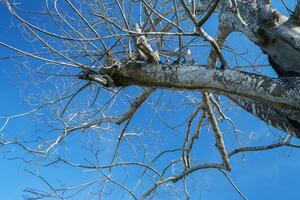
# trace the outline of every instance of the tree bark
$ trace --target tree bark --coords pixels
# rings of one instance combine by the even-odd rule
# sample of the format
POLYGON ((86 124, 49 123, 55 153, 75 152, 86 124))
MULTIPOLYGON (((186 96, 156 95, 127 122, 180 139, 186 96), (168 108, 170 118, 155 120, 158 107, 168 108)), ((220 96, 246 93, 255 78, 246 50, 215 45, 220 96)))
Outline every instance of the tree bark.
POLYGON ((150 64, 145 61, 131 61, 109 69, 102 70, 101 75, 90 75, 86 78, 90 80, 94 80, 93 76, 109 75, 115 86, 127 86, 134 85, 178 89, 183 90, 187 89, 192 90, 206 90, 229 96, 236 96, 253 101, 254 102, 267 105, 284 113, 292 115, 292 120, 298 120, 300 117, 300 77, 296 77, 282 78, 278 79, 230 69, 223 70, 213 69, 203 65, 180 65, 150 64))
POLYGON ((275 69, 279 76, 300 76, 300 33, 299 20, 294 18, 298 16, 299 4, 296 7, 294 15, 289 18, 283 15, 279 12, 271 7, 271 5, 259 5, 253 0, 237 0, 239 15, 237 15, 236 9, 232 7, 225 1, 222 5, 222 9, 219 10, 219 23, 225 28, 243 33, 246 37, 261 48, 263 52, 269 56, 270 63, 275 69), (276 66, 271 63, 272 61, 276 66))
MULTIPOLYGON (((299 13, 300 3, 297 3, 294 12, 290 18, 283 15, 271 7, 271 1, 265 1, 258 5, 259 1, 249 0, 231 0, 227 1, 224 1, 219 10, 219 25, 223 28, 217 33, 223 35, 226 30, 237 31, 242 33, 250 40, 260 47, 263 53, 267 54, 269 62, 279 77, 300 77, 300 42, 299 13)), ((233 96, 229 96, 230 99, 247 111, 253 114, 267 123, 275 127, 283 130, 289 133, 296 134, 299 138, 300 134, 300 125, 298 116, 291 115, 277 108, 275 109, 267 104, 263 104, 241 97, 233 96)), ((204 1, 205 3, 209 3, 209 1, 204 1)))

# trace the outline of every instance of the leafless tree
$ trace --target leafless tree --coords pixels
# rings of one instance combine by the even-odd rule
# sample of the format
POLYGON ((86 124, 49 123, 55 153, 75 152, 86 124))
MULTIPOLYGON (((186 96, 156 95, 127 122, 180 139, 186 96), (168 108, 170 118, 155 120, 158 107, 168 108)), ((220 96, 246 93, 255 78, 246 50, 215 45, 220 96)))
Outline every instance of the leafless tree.
POLYGON ((285 146, 299 148, 300 146, 290 141, 295 136, 300 138, 300 5, 298 1, 277 3, 287 10, 287 17, 273 7, 270 0, 89 0, 80 1, 62 0, 44 0, 44 7, 37 10, 28 10, 21 6, 26 2, 3 0, 2 2, 10 12, 31 47, 23 48, 10 44, 2 37, 0 44, 16 54, 0 58, 18 61, 20 72, 25 69, 36 77, 35 83, 39 82, 41 94, 30 97, 29 101, 33 107, 31 111, 9 116, 3 116, 0 130, 2 134, 0 142, 3 148, 18 147, 32 156, 30 163, 35 166, 48 167, 56 165, 75 168, 93 174, 93 178, 80 184, 55 187, 38 173, 29 172, 39 178, 49 187, 49 191, 29 189, 25 191, 34 198, 50 198, 67 199, 86 192, 88 197, 97 196, 102 199, 114 191, 122 191, 132 199, 158 198, 166 194, 181 198, 182 194, 189 200, 191 193, 187 181, 195 171, 210 169, 219 170, 230 182, 243 199, 247 199, 226 173, 234 169, 230 162, 232 156, 246 152, 267 150, 285 146), (239 124, 226 115, 233 105, 237 105, 273 127, 283 131, 274 135, 272 144, 262 146, 247 133, 239 132, 239 124), (41 124, 42 129, 40 133, 15 139, 8 136, 5 131, 11 121, 35 113, 36 124, 41 124), (237 32, 260 49, 262 56, 269 61, 256 63, 239 50, 227 40, 237 32), (219 161, 209 160, 203 161, 198 146, 207 145, 200 140, 211 132, 215 142, 209 141, 212 154, 219 156, 219 161), (279 77, 274 78, 263 73, 261 69, 266 66, 272 67, 279 77), (248 66, 243 66, 239 60, 250 59, 248 66), (227 122, 232 129, 222 129, 227 122))

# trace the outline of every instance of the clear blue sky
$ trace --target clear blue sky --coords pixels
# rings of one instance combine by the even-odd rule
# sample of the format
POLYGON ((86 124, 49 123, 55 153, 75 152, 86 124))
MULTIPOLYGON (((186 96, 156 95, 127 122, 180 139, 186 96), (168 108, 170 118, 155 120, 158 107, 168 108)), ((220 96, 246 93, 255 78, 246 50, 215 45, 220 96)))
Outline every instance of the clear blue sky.
MULTIPOLYGON (((269 151, 253 153, 248 153, 243 156, 234 156, 231 160, 233 170, 229 175, 235 181, 239 188, 250 200, 281 199, 300 199, 298 190, 300 179, 300 150, 287 148, 282 148, 269 151)), ((14 200, 23 199, 24 189, 31 187, 41 189, 50 189, 40 180, 30 174, 25 170, 36 171, 35 166, 40 163, 35 159, 31 165, 24 162, 19 158, 33 159, 19 148, 5 148, 3 152, 0 151, 0 200, 14 200), (13 152, 5 152, 9 149, 13 152)), ((0 103, 0 116, 12 115, 27 111, 32 108, 26 101, 27 94, 38 92, 37 87, 26 84, 31 83, 31 78, 25 74, 19 75, 16 67, 19 63, 9 60, 0 60, 0 91, 1 96, 0 103)), ((169 147, 180 147, 179 139, 182 139, 183 128, 179 128, 174 132, 165 126, 159 118, 172 119, 173 124, 180 123, 192 108, 186 105, 186 110, 175 112, 163 112, 159 115, 152 111, 151 105, 147 105, 133 118, 133 123, 145 128, 145 132, 149 129, 155 127, 152 134, 156 134, 160 138, 150 137, 144 141, 150 149, 165 149, 169 147)), ((188 184, 192 192, 192 199, 237 200, 241 198, 221 173, 214 169, 193 173, 188 184)), ((251 144, 265 144, 276 141, 272 131, 277 131, 268 127, 263 123, 240 109, 236 108, 229 111, 229 115, 236 121, 240 130, 245 134, 253 133, 256 137, 251 144)), ((98 172, 89 173, 61 165, 55 165, 51 167, 40 167, 39 171, 42 176, 58 187, 63 180, 68 184, 74 184, 90 180, 103 178, 98 172)), ((17 25, 1 1, 0 2, 0 41, 6 42, 25 50, 31 49, 21 33, 17 25)), ((1 133, 11 138, 23 136, 35 138, 36 134, 50 134, 46 127, 39 122, 37 124, 30 116, 11 121, 5 130, 1 133)), ((200 137, 201 141, 196 148, 197 153, 202 161, 214 161, 219 158, 215 151, 212 133, 204 130, 200 137)), ((92 160, 92 156, 81 149, 79 143, 85 143, 85 134, 79 133, 68 138, 65 156, 71 160, 82 160, 83 156, 92 160)), ((234 44, 237 50, 245 52, 245 46, 250 44, 238 34, 234 34, 230 39, 228 44, 234 44)), ((174 109, 182 99, 182 97, 190 93, 175 94, 166 90, 161 98, 166 101, 173 95, 171 104, 174 109)), ((224 123, 222 127, 225 133, 228 144, 231 144, 230 140, 234 138, 229 123, 224 123)), ((252 55, 246 58, 252 61, 260 54, 259 50, 253 46, 248 46, 247 52, 252 55)), ((127 193, 120 190, 116 191, 122 191, 111 195, 108 199, 128 199, 127 193)), ((36 1, 20 1, 26 8, 35 9, 39 6, 36 1)), ((10 55, 12 52, 0 46, 0 57, 10 55)), ((122 181, 124 174, 121 169, 115 171, 115 178, 122 181)), ((96 148, 103 148, 105 152, 109 152, 110 147, 100 145, 96 148)), ((70 199, 84 199, 86 194, 82 194, 75 198, 70 199)), ((129 172, 141 170, 140 168, 129 168, 129 172)), ((157 92, 150 101, 158 98, 160 92, 157 92)), ((139 130, 137 126, 132 126, 131 130, 139 130)), ((260 55, 259 60, 264 62, 265 58, 260 55)), ((129 175, 129 185, 134 181, 129 175)), ((271 70, 266 70, 267 74, 272 74, 271 70)), ((214 29, 208 25, 207 30, 214 29)), ((168 156, 164 159, 174 159, 168 156)), ((47 85, 42 87, 47 90, 47 85)), ((160 164, 166 164, 162 160, 160 164)), ((163 167, 158 165, 157 168, 163 167)))

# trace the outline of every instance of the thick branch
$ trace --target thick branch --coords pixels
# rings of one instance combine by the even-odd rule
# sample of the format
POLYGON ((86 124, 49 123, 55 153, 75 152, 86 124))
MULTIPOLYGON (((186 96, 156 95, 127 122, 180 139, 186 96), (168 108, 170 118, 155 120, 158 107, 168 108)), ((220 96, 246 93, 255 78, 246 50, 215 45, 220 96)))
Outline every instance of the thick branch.
POLYGON ((135 85, 155 87, 179 89, 200 90, 207 90, 226 95, 233 95, 248 99, 254 102, 264 104, 288 114, 300 116, 300 78, 298 77, 284 78, 276 79, 250 73, 227 69, 225 70, 210 69, 209 67, 201 65, 175 65, 153 64, 148 64, 145 62, 129 62, 117 68, 112 68, 101 72, 110 75, 116 86, 124 86, 135 85))
POLYGON ((291 118, 291 116, 281 112, 268 106, 268 105, 261 104, 257 104, 250 101, 242 100, 244 99, 234 97, 230 97, 230 99, 236 103, 241 107, 267 123, 279 129, 283 130, 288 133, 293 134, 300 138, 300 123, 299 118, 291 118))

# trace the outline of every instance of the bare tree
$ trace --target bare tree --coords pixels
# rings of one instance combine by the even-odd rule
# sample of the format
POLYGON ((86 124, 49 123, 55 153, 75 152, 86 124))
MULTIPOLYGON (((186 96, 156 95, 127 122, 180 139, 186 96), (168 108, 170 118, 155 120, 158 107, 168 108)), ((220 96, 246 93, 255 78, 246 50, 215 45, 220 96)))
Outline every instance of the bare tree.
POLYGON ((56 165, 76 168, 96 174, 94 179, 76 185, 55 187, 38 173, 29 172, 39 178, 49 187, 49 191, 30 189, 26 190, 29 196, 36 198, 51 198, 66 199, 87 191, 88 196, 104 197, 113 191, 122 191, 132 199, 159 198, 166 192, 179 198, 183 193, 188 200, 190 196, 188 180, 193 172, 209 169, 219 170, 230 182, 242 198, 247 199, 227 173, 234 168, 229 161, 232 156, 246 152, 267 150, 285 146, 299 148, 299 145, 291 143, 292 136, 300 137, 300 42, 299 15, 300 4, 297 0, 288 4, 283 1, 279 4, 288 11, 289 16, 285 16, 272 6, 271 1, 264 0, 166 0, 162 1, 154 0, 95 0, 71 1, 45 0, 44 7, 39 10, 28 10, 14 1, 2 0, 32 48, 23 49, 5 42, 3 38, 0 44, 16 53, 2 58, 20 62, 20 71, 26 69, 40 81, 40 96, 30 96, 30 102, 34 109, 25 113, 2 117, 3 124, 0 128, 2 135, 0 142, 5 149, 15 145, 30 154, 38 167, 48 167, 56 165), (274 135, 275 142, 262 146, 257 142, 253 142, 251 146, 245 146, 252 139, 249 135, 239 132, 239 123, 235 123, 226 113, 236 104, 263 121, 284 132, 274 135), (10 120, 36 113, 37 118, 35 122, 43 127, 43 133, 16 139, 9 137, 5 132, 10 120), (238 31, 261 50, 262 57, 267 58, 268 64, 249 62, 248 66, 244 66, 239 62, 246 57, 226 40, 238 31), (211 151, 219 156, 218 162, 211 160, 202 161, 197 149, 199 144, 204 145, 198 138, 203 135, 209 135, 210 128, 217 145, 211 151), (272 67, 279 77, 275 78, 259 70, 266 66, 272 67), (82 156, 72 158, 73 148, 79 148, 82 156), (231 131, 226 131, 221 129, 224 122, 230 122, 231 131), (70 145, 73 138, 79 139, 78 146, 70 145), (206 32, 204 24, 211 30, 206 32))

